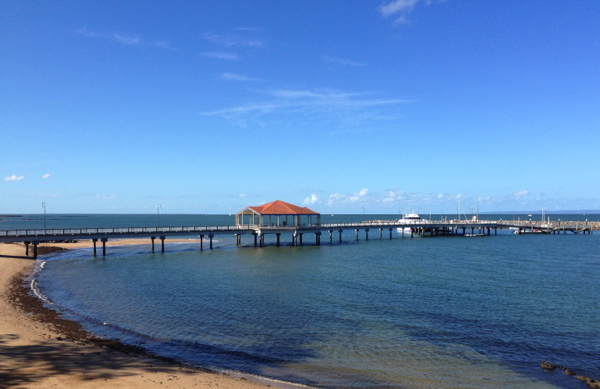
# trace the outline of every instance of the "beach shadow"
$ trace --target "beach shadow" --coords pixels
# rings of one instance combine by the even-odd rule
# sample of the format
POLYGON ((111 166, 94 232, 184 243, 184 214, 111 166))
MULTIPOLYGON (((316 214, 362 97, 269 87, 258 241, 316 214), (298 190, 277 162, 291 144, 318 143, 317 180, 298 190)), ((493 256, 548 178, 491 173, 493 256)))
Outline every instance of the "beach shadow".
POLYGON ((163 361, 153 361, 147 358, 135 357, 115 351, 99 348, 68 340, 49 339, 32 344, 24 345, 18 345, 19 336, 12 334, 0 335, 0 388, 5 388, 30 384, 60 375, 79 376, 82 381, 102 380, 137 375, 140 371, 152 373, 183 374, 180 365, 167 363, 163 361))
POLYGON ((0 255, 0 258, 4 258, 21 259, 34 259, 34 258, 29 256, 25 256, 7 255, 0 255))

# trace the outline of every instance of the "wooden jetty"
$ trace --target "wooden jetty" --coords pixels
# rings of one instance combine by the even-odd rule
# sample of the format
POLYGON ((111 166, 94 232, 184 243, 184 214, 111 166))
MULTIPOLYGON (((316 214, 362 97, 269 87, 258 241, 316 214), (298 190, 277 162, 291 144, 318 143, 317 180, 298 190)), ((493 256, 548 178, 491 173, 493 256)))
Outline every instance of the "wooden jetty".
POLYGON ((253 237, 254 246, 263 246, 267 235, 276 235, 276 245, 280 245, 281 234, 291 235, 293 245, 303 245, 303 236, 314 234, 316 245, 320 245, 322 234, 328 234, 329 242, 333 244, 334 234, 338 235, 338 242, 342 242, 343 231, 355 230, 355 240, 359 240, 359 232, 363 231, 365 240, 369 240, 369 232, 377 233, 378 239, 383 239, 384 233, 391 239, 393 230, 397 228, 400 238, 419 236, 446 236, 450 235, 473 236, 496 235, 498 229, 511 229, 521 234, 531 234, 540 233, 547 234, 574 233, 592 234, 595 224, 586 222, 569 222, 565 221, 549 222, 519 221, 439 220, 420 220, 407 224, 406 221, 390 220, 365 221, 357 223, 320 223, 320 214, 303 207, 299 207, 279 201, 256 207, 247 207, 235 215, 235 225, 217 226, 187 226, 107 228, 28 229, 0 230, 0 242, 21 242, 25 244, 26 255, 29 256, 29 245, 33 246, 33 257, 37 258, 38 244, 46 242, 72 240, 91 240, 93 244, 93 255, 97 256, 97 242, 102 243, 102 255, 106 256, 106 242, 111 239, 150 238, 151 252, 155 253, 155 240, 159 239, 161 243, 161 252, 165 251, 164 243, 166 238, 187 237, 192 236, 199 237, 199 250, 203 251, 204 237, 208 238, 209 248, 213 249, 213 237, 221 235, 234 235, 238 246, 242 244, 242 236, 249 235, 253 237), (405 234, 406 227, 410 227, 410 233, 405 234))

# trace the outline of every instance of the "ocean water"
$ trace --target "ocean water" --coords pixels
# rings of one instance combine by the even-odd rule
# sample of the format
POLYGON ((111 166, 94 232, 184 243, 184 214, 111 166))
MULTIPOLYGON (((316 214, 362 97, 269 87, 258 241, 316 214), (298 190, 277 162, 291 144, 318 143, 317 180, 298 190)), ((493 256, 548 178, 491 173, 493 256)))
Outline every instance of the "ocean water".
MULTIPOLYGON (((301 247, 290 246, 291 237, 282 235, 283 246, 277 247, 269 237, 266 247, 254 247, 251 237, 242 237, 242 247, 236 247, 233 238, 219 237, 214 250, 198 251, 198 242, 166 244, 166 253, 151 254, 149 245, 109 247, 107 257, 92 257, 90 248, 42 257, 43 269, 36 276, 39 289, 66 317, 79 321, 87 329, 101 336, 112 337, 197 366, 236 371, 312 386, 334 388, 388 387, 393 388, 584 388, 585 384, 558 371, 547 373, 538 366, 542 359, 566 366, 585 376, 600 379, 600 235, 514 235, 505 233, 483 237, 433 237, 402 239, 394 233, 392 241, 372 232, 366 242, 362 231, 357 242, 352 231, 345 233, 341 244, 324 234, 320 247, 307 235, 301 247)), ((184 216, 190 218, 175 225, 231 224, 232 216, 184 216)), ((156 217, 147 216, 113 221, 127 227, 156 223, 156 217)), ((394 217, 356 215, 352 216, 328 216, 343 221, 390 219, 394 217)), ((89 215, 87 222, 102 223, 104 216, 89 215)), ((74 228, 98 225, 67 225, 74 228)))

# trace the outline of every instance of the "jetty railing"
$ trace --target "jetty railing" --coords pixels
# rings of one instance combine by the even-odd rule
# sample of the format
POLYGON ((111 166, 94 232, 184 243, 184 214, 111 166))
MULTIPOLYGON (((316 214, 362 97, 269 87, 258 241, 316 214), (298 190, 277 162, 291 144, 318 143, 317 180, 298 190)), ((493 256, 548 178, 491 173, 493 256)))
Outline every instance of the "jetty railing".
POLYGON ((80 228, 52 229, 26 229, 0 230, 0 236, 44 236, 67 235, 96 235, 100 234, 151 233, 188 233, 214 231, 236 231, 240 230, 245 231, 254 229, 251 226, 228 225, 224 226, 197 226, 187 227, 183 226, 155 227, 126 227, 104 228, 80 228))

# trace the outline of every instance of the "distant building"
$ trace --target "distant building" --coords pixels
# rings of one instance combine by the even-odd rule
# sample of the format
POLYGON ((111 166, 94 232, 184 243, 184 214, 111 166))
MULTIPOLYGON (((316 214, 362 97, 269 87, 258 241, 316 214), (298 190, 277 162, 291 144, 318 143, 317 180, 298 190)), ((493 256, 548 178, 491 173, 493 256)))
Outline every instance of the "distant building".
POLYGON ((301 207, 278 200, 259 206, 246 207, 235 214, 235 225, 252 225, 262 227, 287 227, 294 228, 316 226, 320 226, 320 214, 305 207, 301 207))

